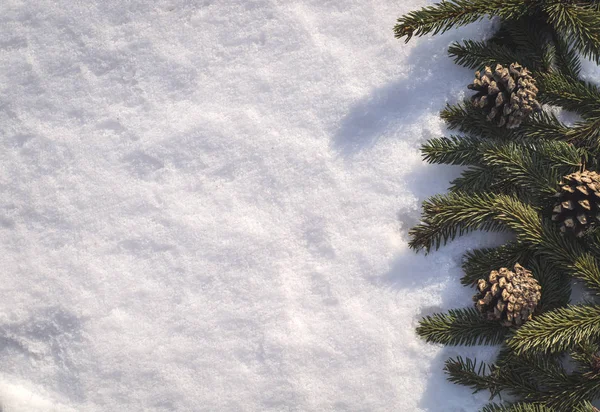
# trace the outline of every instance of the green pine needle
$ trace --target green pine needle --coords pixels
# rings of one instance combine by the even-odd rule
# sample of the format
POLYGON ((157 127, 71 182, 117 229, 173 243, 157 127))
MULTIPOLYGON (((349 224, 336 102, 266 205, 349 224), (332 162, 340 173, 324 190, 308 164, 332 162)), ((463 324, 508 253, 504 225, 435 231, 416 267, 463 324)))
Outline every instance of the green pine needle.
POLYGON ((449 55, 453 58, 456 64, 472 69, 482 70, 486 66, 494 67, 498 64, 507 65, 505 64, 518 61, 522 64, 527 64, 528 62, 510 49, 505 46, 488 42, 479 42, 470 40, 466 40, 462 44, 457 42, 453 43, 448 50, 449 55))
POLYGON ((574 2, 557 0, 548 1, 543 5, 543 9, 547 16, 549 22, 561 36, 571 42, 576 49, 585 57, 593 59, 596 63, 600 63, 600 14, 596 8, 574 2))
POLYGON ((429 139, 421 148, 425 162, 431 163, 457 165, 481 165, 483 160, 481 154, 480 147, 485 141, 485 139, 468 136, 452 136, 429 139))
POLYGON ((563 307, 543 314, 524 324, 508 341, 508 345, 518 353, 533 352, 560 352, 596 339, 600 339, 600 305, 582 305, 574 306, 563 307))
POLYGON ((517 263, 521 263, 524 267, 529 267, 528 264, 532 257, 533 251, 529 247, 518 242, 513 241, 498 247, 494 248, 477 249, 466 253, 462 267, 465 274, 461 280, 461 283, 466 286, 474 286, 477 282, 477 280, 487 277, 492 270, 497 270, 502 267, 512 267, 517 263))
POLYGON ((515 403, 517 404, 507 405, 490 404, 485 406, 480 412, 556 412, 555 410, 548 407, 542 404, 530 403, 515 403))
POLYGON ((428 342, 438 343, 448 345, 461 345, 498 344, 502 342, 509 328, 502 326, 498 321, 488 321, 474 308, 466 308, 462 309, 449 310, 448 313, 427 316, 420 321, 417 330, 417 334, 428 342))
POLYGON ((567 110, 573 111, 579 114, 586 119, 596 119, 600 117, 600 89, 594 84, 563 75, 557 74, 545 74, 538 77, 538 81, 544 92, 541 98, 544 103, 546 103, 560 106, 567 110))
POLYGON ((395 37, 399 39, 405 37, 407 42, 414 36, 421 36, 430 33, 442 33, 456 26, 461 26, 478 21, 488 16, 499 16, 508 19, 515 19, 528 13, 532 6, 521 0, 449 0, 411 12, 398 19, 398 24, 394 27, 395 37))

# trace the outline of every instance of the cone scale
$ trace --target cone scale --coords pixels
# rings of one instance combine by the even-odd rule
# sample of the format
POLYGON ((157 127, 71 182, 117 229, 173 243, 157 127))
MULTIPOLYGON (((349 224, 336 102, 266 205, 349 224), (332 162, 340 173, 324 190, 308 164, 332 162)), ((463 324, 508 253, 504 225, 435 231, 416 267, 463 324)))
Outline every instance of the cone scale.
POLYGON ((530 319, 541 297, 541 287, 528 270, 517 263, 512 271, 506 268, 491 271, 487 279, 478 279, 477 286, 478 293, 473 298, 476 308, 490 320, 498 320, 505 326, 518 326, 530 319))

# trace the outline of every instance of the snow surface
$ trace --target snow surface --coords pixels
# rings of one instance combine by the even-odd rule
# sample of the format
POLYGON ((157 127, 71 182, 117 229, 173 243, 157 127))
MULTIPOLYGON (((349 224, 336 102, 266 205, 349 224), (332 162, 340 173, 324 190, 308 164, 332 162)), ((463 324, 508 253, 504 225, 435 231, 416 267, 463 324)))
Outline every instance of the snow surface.
POLYGON ((415 40, 406 45, 392 37, 396 17, 432 2, 421 0, 3 0, 0 4, 0 252, 2 268, 0 324, 0 401, 4 411, 475 411, 487 401, 487 394, 471 395, 470 390, 447 382, 442 371, 444 360, 453 355, 490 357, 495 348, 444 348, 423 343, 413 331, 422 315, 468 305, 472 291, 459 285, 461 255, 469 247, 492 245, 490 237, 473 234, 428 257, 407 250, 407 230, 418 222, 421 200, 446 189, 457 168, 424 165, 417 149, 426 139, 446 133, 437 113, 445 104, 462 98, 473 73, 454 65, 445 52, 452 40, 483 37, 491 31, 491 22, 483 22, 439 36, 415 40))

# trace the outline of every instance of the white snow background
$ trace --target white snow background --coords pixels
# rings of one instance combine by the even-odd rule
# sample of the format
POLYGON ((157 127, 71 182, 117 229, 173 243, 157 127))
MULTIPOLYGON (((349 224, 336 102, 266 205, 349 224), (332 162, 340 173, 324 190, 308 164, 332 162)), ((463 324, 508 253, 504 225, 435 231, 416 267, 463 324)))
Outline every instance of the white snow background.
POLYGON ((460 169, 423 164, 418 147, 429 138, 447 133, 438 114, 445 104, 463 98, 473 72, 454 65, 445 50, 453 40, 488 36, 492 25, 484 21, 437 37, 413 40, 407 45, 393 38, 392 29, 399 15, 434 2, 421 0, 1 0, 0 5, 0 289, 0 401, 4 412, 39 411, 420 411, 471 412, 485 404, 489 395, 448 383, 442 370, 445 359, 459 354, 488 360, 495 348, 443 348, 425 343, 414 334, 417 322, 423 315, 469 305, 473 291, 459 285, 461 255, 469 248, 493 245, 493 239, 477 233, 426 257, 407 249, 407 230, 419 221, 421 200, 445 190, 460 169))

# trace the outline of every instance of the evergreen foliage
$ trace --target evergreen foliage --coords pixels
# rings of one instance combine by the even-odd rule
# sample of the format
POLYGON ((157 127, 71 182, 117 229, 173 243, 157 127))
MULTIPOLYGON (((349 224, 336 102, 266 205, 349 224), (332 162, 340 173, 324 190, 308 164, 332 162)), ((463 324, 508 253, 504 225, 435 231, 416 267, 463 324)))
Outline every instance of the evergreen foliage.
MULTIPOLYGON (((513 40, 513 44, 505 41, 508 45, 519 45, 518 41, 530 44, 542 51, 540 62, 548 62, 550 54, 565 52, 561 46, 568 44, 584 56, 600 62, 600 8, 596 0, 567 1, 561 0, 448 0, 411 12, 399 18, 394 30, 396 38, 404 38, 407 42, 414 36, 442 33, 454 27, 462 26, 488 17, 498 17, 511 26, 500 32, 495 41, 503 41, 502 36, 508 31, 513 40), (518 21, 529 23, 524 27, 530 27, 535 33, 534 37, 516 35, 518 21), (561 38, 562 44, 557 47, 552 40, 561 38), (540 49, 540 43, 539 39, 544 47, 540 49)), ((524 64, 532 61, 520 61, 524 64)), ((525 29, 520 33, 528 33, 525 29)))
POLYGON ((589 342, 600 341, 600 305, 578 305, 561 308, 542 314, 526 324, 517 331, 514 337, 508 340, 508 345, 519 353, 530 352, 560 352, 580 346, 589 342))
POLYGON ((580 278, 591 291, 600 294, 600 229, 588 229, 581 239, 562 233, 551 217, 562 177, 583 170, 600 171, 600 88, 580 78, 582 55, 600 63, 600 1, 593 0, 448 0, 410 13, 400 18, 394 29, 396 37, 408 41, 414 36, 439 33, 486 18, 495 17, 500 19, 499 30, 486 41, 465 40, 451 44, 449 53, 456 63, 474 70, 517 62, 531 70, 537 83, 539 102, 577 113, 582 120, 566 126, 548 109, 525 118, 519 128, 498 127, 470 100, 447 106, 440 115, 456 134, 429 140, 421 147, 425 162, 464 166, 461 176, 453 181, 447 194, 434 196, 423 202, 422 222, 410 231, 410 247, 428 253, 461 235, 476 230, 511 233, 514 239, 498 247, 469 251, 464 255, 462 284, 473 286, 493 270, 519 263, 530 269, 541 286, 542 296, 533 318, 519 327, 507 327, 488 319, 471 306, 423 317, 416 331, 425 341, 451 345, 501 344, 501 350, 495 363, 487 364, 459 357, 447 360, 446 369, 450 381, 471 387, 475 391, 488 390, 493 397, 504 392, 514 397, 516 404, 488 404, 482 411, 545 412, 549 411, 600 412, 588 402, 600 397, 600 301, 570 306, 571 278, 580 278))
POLYGON ((417 333, 428 342, 445 344, 446 345, 465 345, 498 344, 502 342, 509 329, 500 325, 497 321, 492 321, 486 320, 475 308, 465 308, 463 309, 451 310, 447 313, 428 316, 421 320, 420 325, 417 329, 417 333))

